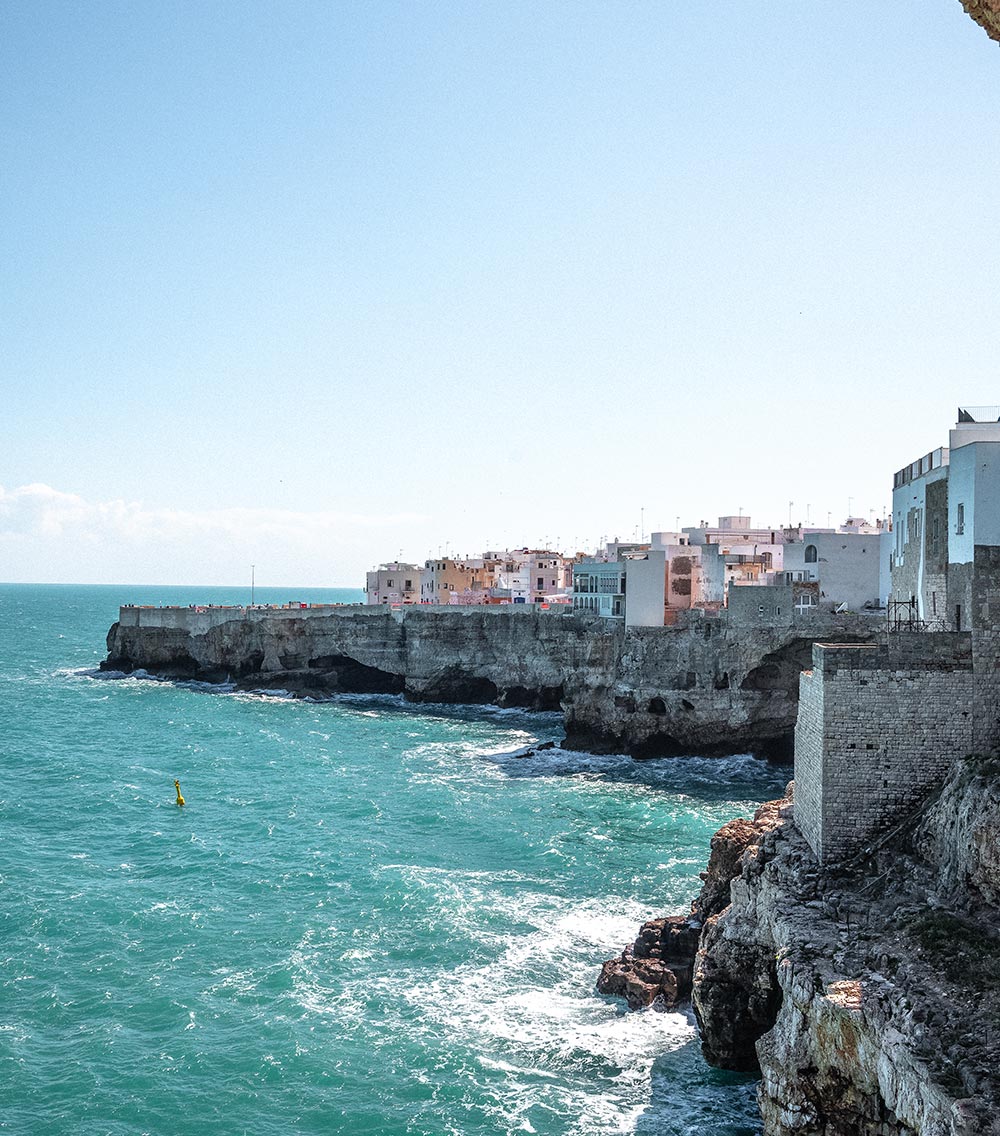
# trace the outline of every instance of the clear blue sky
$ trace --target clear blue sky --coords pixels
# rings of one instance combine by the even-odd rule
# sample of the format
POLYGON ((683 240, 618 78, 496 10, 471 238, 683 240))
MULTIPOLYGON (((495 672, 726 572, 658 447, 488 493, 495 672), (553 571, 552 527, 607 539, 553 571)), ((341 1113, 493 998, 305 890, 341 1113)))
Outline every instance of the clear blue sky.
POLYGON ((763 522, 826 520, 887 505, 893 470, 944 441, 957 403, 999 403, 1000 51, 952 0, 699 3, 55 3, 10 1, 0 8, 0 580, 241 582, 254 560, 259 582, 351 585, 377 560, 559 539, 564 546, 632 531, 691 523, 742 508, 763 522))

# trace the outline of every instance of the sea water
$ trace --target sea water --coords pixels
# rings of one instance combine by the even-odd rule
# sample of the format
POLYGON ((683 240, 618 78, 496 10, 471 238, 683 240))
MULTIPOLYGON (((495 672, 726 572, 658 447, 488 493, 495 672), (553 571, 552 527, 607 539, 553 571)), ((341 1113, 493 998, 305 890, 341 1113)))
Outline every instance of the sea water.
MULTIPOLYGON (((466 707, 416 706, 388 697, 349 697, 320 703, 98 674, 105 636, 120 603, 246 602, 243 592, 209 589, 0 585, 0 954, 0 1129, 20 1134, 397 1134, 616 1133, 745 1136, 758 1131, 752 1081, 705 1066, 689 1014, 629 1011, 593 989, 602 961, 618 952, 648 917, 687 910, 717 827, 778 792, 786 774, 748 758, 638 761, 554 750, 518 757, 523 746, 560 737, 559 716, 466 707), (188 804, 174 803, 176 777, 188 804)), ((356 593, 258 591, 257 601, 356 599, 356 593)))

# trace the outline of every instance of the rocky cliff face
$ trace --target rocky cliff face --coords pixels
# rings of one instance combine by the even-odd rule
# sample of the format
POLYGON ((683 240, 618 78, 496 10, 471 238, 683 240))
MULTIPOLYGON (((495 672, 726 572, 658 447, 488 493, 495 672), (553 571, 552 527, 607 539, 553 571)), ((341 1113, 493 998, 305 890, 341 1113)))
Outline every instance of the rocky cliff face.
POLYGON ((987 33, 992 40, 1000 41, 1000 0, 960 0, 964 9, 987 33))
POLYGON ((704 920, 694 966, 693 1001, 707 1060, 722 1067, 762 1072, 758 1093, 766 1136, 1000 1136, 1000 877, 997 848, 1000 819, 1000 768, 996 762, 970 761, 960 766, 919 820, 862 861, 838 872, 822 871, 792 821, 790 797, 762 807, 751 821, 732 822, 716 836, 705 887, 692 912, 704 920))
POLYGON ((841 642, 870 638, 879 624, 864 617, 817 615, 784 627, 731 627, 725 616, 700 618, 698 612, 679 627, 633 629, 586 614, 479 609, 448 610, 347 608, 317 617, 259 611, 220 619, 143 609, 139 626, 116 624, 109 633, 106 669, 129 672, 138 668, 168 677, 236 681, 245 687, 280 687, 314 697, 336 692, 391 692, 415 701, 486 702, 564 711, 568 745, 597 752, 630 752, 640 757, 684 753, 729 753, 749 750, 787 758, 796 715, 799 669, 808 662, 814 640, 834 636, 841 642))

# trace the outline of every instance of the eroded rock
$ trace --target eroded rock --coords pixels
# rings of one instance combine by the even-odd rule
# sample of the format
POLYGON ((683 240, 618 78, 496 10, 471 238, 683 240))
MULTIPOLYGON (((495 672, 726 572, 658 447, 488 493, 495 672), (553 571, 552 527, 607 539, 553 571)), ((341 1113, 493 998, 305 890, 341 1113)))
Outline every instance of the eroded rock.
POLYGON ((631 1010, 653 1005, 661 1009, 670 1010, 689 997, 691 993, 693 965, 699 934, 699 924, 684 916, 672 916, 650 921, 643 925, 635 942, 624 949, 620 957, 605 962, 597 983, 598 991, 608 995, 624 997, 631 1010))

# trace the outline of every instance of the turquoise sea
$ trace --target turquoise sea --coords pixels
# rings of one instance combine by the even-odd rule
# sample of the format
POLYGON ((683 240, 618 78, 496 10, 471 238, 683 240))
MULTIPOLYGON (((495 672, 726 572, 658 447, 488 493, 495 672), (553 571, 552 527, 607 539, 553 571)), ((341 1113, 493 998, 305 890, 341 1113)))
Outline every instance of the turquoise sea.
MULTIPOLYGON (((600 964, 630 940, 645 917, 685 910, 698 887, 711 835, 721 824, 777 793, 788 774, 744 757, 636 762, 556 750, 517 759, 520 746, 560 736, 559 717, 477 708, 410 706, 394 698, 362 697, 315 703, 96 674, 119 603, 245 602, 245 589, 0 585, 0 1130, 20 1134, 269 1136, 273 1134, 610 1134, 746 1136, 757 1131, 752 1081, 706 1067, 688 1015, 627 1011, 593 991, 600 964), (188 806, 175 807, 173 779, 179 778, 188 806)), ((258 589, 257 601, 355 599, 358 593, 258 589)))

